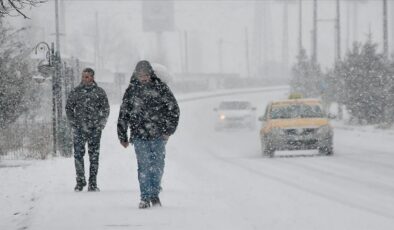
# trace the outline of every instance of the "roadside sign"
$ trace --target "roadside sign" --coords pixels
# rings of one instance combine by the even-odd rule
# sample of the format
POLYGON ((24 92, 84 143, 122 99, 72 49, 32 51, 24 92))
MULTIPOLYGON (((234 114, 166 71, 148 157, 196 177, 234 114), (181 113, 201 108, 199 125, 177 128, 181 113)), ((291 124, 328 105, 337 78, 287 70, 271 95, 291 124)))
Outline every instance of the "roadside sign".
POLYGON ((142 1, 143 23, 143 30, 146 32, 155 32, 174 31, 174 2, 171 0, 165 1, 142 1))

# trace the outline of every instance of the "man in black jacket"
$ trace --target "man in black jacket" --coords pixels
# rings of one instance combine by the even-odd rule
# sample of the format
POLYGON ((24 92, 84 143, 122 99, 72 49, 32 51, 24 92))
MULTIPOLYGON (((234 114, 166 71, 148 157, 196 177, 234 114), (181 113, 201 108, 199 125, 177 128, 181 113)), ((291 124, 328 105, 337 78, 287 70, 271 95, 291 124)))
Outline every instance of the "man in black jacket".
POLYGON ((85 68, 82 73, 82 79, 81 84, 71 91, 66 104, 66 111, 67 117, 73 129, 74 154, 76 174, 76 182, 75 191, 81 191, 86 184, 84 166, 85 144, 88 143, 88 151, 90 163, 90 170, 88 191, 99 191, 97 184, 97 176, 99 161, 99 154, 101 134, 106 124, 110 110, 107 96, 104 90, 98 86, 94 80, 94 70, 90 68, 85 68))
POLYGON ((178 124, 180 111, 176 100, 168 86, 157 77, 152 67, 148 61, 143 60, 138 62, 131 78, 130 85, 126 90, 120 110, 118 121, 118 137, 122 146, 127 148, 130 141, 134 146, 137 158, 138 170, 138 177, 140 188, 141 200, 138 208, 148 208, 151 204, 154 206, 162 206, 159 197, 161 180, 164 169, 165 146, 169 138, 175 131, 178 124), (130 139, 128 139, 127 132, 130 128, 130 139))

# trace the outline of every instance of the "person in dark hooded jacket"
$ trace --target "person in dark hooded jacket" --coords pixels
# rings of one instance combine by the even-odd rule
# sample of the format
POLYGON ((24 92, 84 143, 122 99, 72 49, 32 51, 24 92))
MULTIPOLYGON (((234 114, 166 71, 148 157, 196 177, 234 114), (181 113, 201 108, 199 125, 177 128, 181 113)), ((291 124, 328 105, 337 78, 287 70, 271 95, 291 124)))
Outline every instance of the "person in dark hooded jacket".
POLYGON ((117 128, 118 128, 118 137, 122 146, 127 148, 130 143, 134 144, 138 167, 138 175, 141 197, 139 208, 147 208, 151 206, 161 206, 159 195, 161 188, 161 180, 163 175, 165 154, 165 146, 169 138, 176 130, 179 120, 180 111, 176 99, 168 86, 157 77, 151 65, 148 61, 143 60, 138 62, 131 78, 130 84, 124 95, 122 104, 120 109, 117 128), (127 133, 130 128, 130 137, 129 139, 127 133))
POLYGON ((89 182, 88 191, 99 191, 97 184, 97 177, 99 162, 99 154, 101 134, 106 124, 110 110, 107 96, 104 90, 96 85, 98 84, 94 80, 94 70, 90 68, 85 68, 82 73, 82 83, 72 90, 66 102, 66 114, 69 122, 73 130, 74 152, 76 175, 76 182, 75 191, 82 191, 84 186, 86 185, 84 165, 85 145, 87 142, 90 163, 89 182))

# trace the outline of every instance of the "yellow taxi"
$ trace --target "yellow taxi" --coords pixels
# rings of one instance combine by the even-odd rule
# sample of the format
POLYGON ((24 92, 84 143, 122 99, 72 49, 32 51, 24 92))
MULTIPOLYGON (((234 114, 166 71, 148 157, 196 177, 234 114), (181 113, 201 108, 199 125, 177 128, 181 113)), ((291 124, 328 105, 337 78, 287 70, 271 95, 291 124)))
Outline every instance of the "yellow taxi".
POLYGON ((322 108, 321 101, 318 99, 304 99, 298 98, 294 99, 281 100, 270 102, 267 106, 264 115, 258 118, 262 123, 260 134, 262 153, 265 156, 273 157, 275 150, 297 150, 318 149, 320 154, 333 155, 333 130, 329 122, 328 116, 325 113, 322 108))

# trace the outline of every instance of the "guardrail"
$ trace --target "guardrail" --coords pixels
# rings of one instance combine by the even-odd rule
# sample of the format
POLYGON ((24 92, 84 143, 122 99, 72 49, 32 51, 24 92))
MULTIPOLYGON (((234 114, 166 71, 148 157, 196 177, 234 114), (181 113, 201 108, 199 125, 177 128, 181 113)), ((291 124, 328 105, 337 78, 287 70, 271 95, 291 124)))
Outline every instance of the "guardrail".
POLYGON ((177 98, 179 103, 180 102, 185 102, 199 100, 212 98, 232 95, 247 94, 261 92, 266 92, 282 90, 288 90, 290 86, 276 86, 272 87, 254 88, 244 89, 246 88, 234 90, 224 90, 209 92, 204 92, 187 94, 183 94, 175 95, 177 98))

